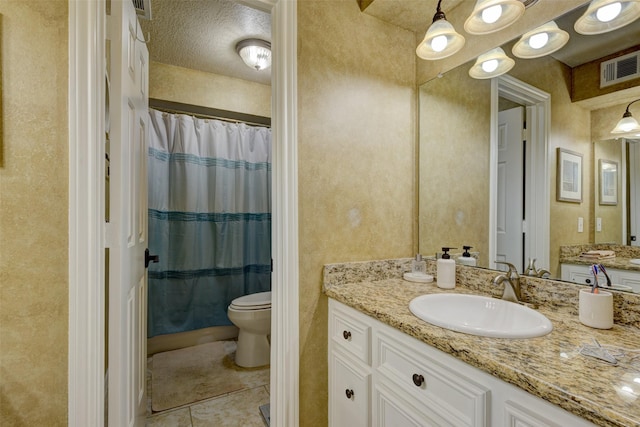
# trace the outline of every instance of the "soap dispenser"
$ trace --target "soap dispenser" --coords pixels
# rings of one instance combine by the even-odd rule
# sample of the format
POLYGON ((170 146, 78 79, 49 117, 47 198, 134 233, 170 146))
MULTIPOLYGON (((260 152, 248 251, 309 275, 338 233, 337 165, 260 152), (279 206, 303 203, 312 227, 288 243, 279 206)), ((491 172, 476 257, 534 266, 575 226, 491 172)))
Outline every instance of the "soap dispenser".
POLYGON ((412 262, 412 273, 425 274, 426 274, 426 262, 422 259, 422 255, 418 253, 415 258, 412 262))
POLYGON ((462 265, 472 266, 476 266, 477 262, 476 258, 472 257, 468 250, 472 248, 472 246, 463 246, 464 251, 461 257, 458 258, 458 262, 462 265))
POLYGON ((443 253, 442 257, 437 260, 437 272, 436 276, 437 282, 437 287, 445 289, 451 289, 455 288, 455 277, 456 267, 455 262, 448 253, 448 251, 456 248, 444 247, 442 249, 443 253))

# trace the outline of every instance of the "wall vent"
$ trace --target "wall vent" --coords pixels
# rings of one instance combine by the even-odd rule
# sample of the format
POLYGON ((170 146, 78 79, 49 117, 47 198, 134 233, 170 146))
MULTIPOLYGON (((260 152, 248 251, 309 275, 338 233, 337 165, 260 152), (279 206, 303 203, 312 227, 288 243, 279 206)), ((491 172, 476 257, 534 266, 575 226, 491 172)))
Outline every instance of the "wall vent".
POLYGON ((144 19, 151 20, 151 6, 150 4, 151 0, 132 0, 136 11, 137 15, 144 19))
POLYGON ((601 88, 636 78, 640 78, 640 51, 630 53, 601 63, 601 77, 600 86, 601 88))

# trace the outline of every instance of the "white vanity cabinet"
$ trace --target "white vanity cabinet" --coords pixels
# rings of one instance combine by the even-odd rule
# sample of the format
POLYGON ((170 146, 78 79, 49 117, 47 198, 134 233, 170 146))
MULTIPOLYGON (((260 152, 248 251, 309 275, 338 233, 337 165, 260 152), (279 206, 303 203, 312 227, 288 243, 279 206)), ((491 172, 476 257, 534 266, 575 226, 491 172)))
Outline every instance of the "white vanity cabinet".
POLYGON ((333 299, 329 299, 329 426, 336 427, 399 427, 412 426, 529 427, 592 426, 594 425, 562 409, 488 374, 333 299))
MULTIPOLYGON (((588 285, 593 284, 593 276, 589 265, 561 263, 561 279, 567 281, 588 285)), ((607 268, 607 273, 611 279, 612 283, 631 287, 634 293, 640 293, 640 272, 632 270, 627 270, 607 268)), ((599 285, 606 284, 606 279, 601 272, 598 276, 599 285)))

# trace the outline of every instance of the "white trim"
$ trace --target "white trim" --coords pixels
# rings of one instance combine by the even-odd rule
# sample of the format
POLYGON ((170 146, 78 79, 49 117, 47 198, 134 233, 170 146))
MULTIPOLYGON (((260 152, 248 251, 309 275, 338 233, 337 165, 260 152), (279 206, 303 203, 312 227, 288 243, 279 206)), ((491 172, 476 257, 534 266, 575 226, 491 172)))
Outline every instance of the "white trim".
MULTIPOLYGON (((104 134, 104 49, 106 12, 103 1, 93 2, 69 0, 69 142, 70 146, 69 255, 69 375, 68 408, 69 426, 104 426, 104 302, 104 151, 100 143, 104 134)), ((271 11, 273 24, 272 45, 274 54, 272 92, 274 147, 274 240, 273 245, 274 261, 272 309, 271 422, 274 427, 296 427, 299 423, 298 406, 299 340, 297 170, 297 36, 296 1, 247 0, 243 1, 271 11)))
POLYGON ((496 250, 496 214, 497 150, 498 98, 501 96, 527 106, 527 116, 530 121, 527 125, 531 140, 527 151, 528 157, 527 163, 531 172, 526 199, 527 209, 526 213, 528 233, 525 242, 525 257, 536 258, 538 267, 549 268, 550 238, 550 199, 548 153, 548 141, 551 113, 551 100, 549 94, 508 75, 504 75, 494 79, 491 84, 490 167, 489 245, 490 263, 490 268, 497 268, 494 263, 496 250))
POLYGON ((104 242, 103 235, 104 213, 104 151, 102 142, 104 133, 104 1, 69 1, 69 87, 68 91, 69 149, 69 330, 68 367, 68 426, 99 426, 104 424, 104 341, 104 242))

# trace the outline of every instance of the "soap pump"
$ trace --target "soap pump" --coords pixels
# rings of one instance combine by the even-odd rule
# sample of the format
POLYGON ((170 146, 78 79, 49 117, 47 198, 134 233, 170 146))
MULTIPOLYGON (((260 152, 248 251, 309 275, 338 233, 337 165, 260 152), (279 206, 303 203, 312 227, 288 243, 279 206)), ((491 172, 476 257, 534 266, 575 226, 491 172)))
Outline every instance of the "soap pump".
POLYGON ((472 248, 472 246, 463 246, 464 251, 461 257, 458 258, 458 262, 462 265, 472 266, 476 266, 477 262, 476 258, 472 257, 468 250, 472 248))
POLYGON ((415 273, 426 274, 426 262, 422 259, 422 255, 418 253, 415 258, 412 262, 412 273, 415 273))
POLYGON ((455 288, 455 262, 449 255, 448 251, 456 248, 446 247, 442 248, 443 253, 442 257, 437 260, 437 272, 436 276, 437 280, 437 284, 438 288, 451 289, 455 288))

